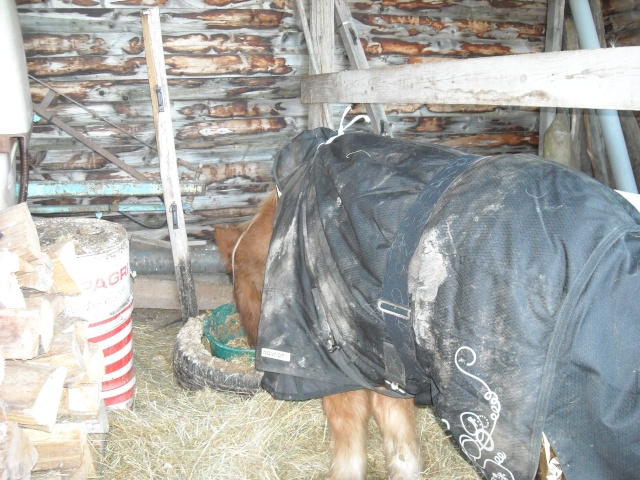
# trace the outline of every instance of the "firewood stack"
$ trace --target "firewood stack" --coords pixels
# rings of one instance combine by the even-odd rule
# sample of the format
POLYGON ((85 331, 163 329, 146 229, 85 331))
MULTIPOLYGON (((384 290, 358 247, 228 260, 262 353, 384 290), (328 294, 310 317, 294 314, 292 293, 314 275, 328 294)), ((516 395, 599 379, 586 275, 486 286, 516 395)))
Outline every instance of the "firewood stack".
POLYGON ((78 268, 73 242, 65 239, 65 232, 60 232, 60 241, 46 250, 41 250, 37 230, 26 205, 23 203, 0 211, 0 480, 40 478, 46 479, 69 478, 79 480, 96 476, 94 449, 89 443, 100 442, 109 429, 104 404, 100 399, 101 382, 105 372, 104 356, 101 347, 88 341, 88 321, 64 315, 66 297, 81 294, 77 284, 73 279, 73 269, 78 268))

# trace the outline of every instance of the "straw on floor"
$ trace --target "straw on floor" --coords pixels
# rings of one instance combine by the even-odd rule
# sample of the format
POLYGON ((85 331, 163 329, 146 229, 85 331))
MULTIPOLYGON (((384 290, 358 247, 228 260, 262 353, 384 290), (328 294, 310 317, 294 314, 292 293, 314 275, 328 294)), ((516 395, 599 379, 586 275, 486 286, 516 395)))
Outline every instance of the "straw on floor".
MULTIPOLYGON (((248 397, 208 390, 193 392, 186 391, 176 384, 172 372, 172 351, 176 335, 180 328, 179 311, 134 310, 134 359, 137 378, 137 389, 134 410, 109 412, 110 431, 102 468, 102 478, 111 480, 158 479, 202 480, 207 479, 269 479, 296 480, 320 479, 330 463, 330 438, 319 400, 304 402, 284 402, 274 400, 264 392, 248 397)), ((422 478, 434 480, 476 480, 480 478, 449 441, 430 409, 419 409, 417 425, 425 466, 422 478)), ((370 425, 369 479, 385 479, 385 465, 379 433, 373 420, 370 425)))

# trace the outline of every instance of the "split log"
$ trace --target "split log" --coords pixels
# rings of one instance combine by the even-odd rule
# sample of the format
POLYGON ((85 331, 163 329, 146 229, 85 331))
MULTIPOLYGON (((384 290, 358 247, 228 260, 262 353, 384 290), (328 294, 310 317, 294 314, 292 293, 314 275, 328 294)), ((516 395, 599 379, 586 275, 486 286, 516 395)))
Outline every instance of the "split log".
POLYGON ((38 234, 34 223, 26 203, 22 203, 7 208, 0 211, 0 245, 0 250, 5 250, 12 251, 22 258, 28 261, 33 260, 39 257, 41 252, 38 234))
POLYGON ((83 354, 84 345, 81 346, 75 332, 66 332, 54 336, 51 342, 51 347, 47 353, 38 356, 33 361, 39 363, 48 363, 66 367, 67 369, 67 375, 64 384, 66 388, 77 386, 85 377, 85 368, 83 354))
MULTIPOLYGON (((22 291, 15 275, 12 273, 0 269, 0 308, 24 308, 26 307, 22 291)), ((0 259, 0 264, 4 260, 0 259)))
POLYGON ((68 423, 83 422, 86 426, 88 434, 106 434, 109 430, 109 425, 106 407, 103 400, 101 401, 97 412, 72 412, 68 410, 68 398, 64 392, 59 411, 58 423, 68 423))
POLYGON ((74 423, 58 423, 54 425, 51 432, 45 432, 29 429, 23 429, 24 433, 28 436, 36 449, 38 454, 38 459, 33 470, 36 471, 55 470, 63 470, 77 469, 82 466, 84 459, 84 452, 87 445, 87 430, 86 425, 82 422, 74 423))
POLYGON ((5 358, 27 360, 33 358, 38 355, 40 343, 39 325, 40 321, 40 311, 32 309, 0 309, 0 345, 3 345, 3 351, 5 358))
POLYGON ((39 311, 39 318, 38 325, 40 340, 39 354, 43 354, 48 352, 50 348, 53 335, 55 317, 54 310, 48 299, 42 296, 37 296, 33 297, 28 297, 25 301, 29 310, 39 311))
POLYGON ((32 257, 29 263, 32 268, 30 271, 21 271, 16 274, 18 281, 22 288, 28 288, 44 292, 48 292, 51 290, 53 283, 53 274, 54 268, 53 263, 47 254, 41 253, 38 255, 32 257))
POLYGON ((4 355, 1 344, 0 347, 0 385, 2 385, 4 379, 5 365, 5 360, 4 355))
POLYGON ((105 375, 105 371, 106 367, 104 353, 102 349, 99 345, 89 342, 83 343, 83 355, 85 370, 83 381, 85 383, 100 383, 105 375))
POLYGON ((60 293, 66 295, 78 295, 82 292, 78 286, 78 273, 80 269, 79 261, 75 251, 75 241, 65 241, 67 242, 57 243, 44 248, 43 250, 50 258, 53 264, 53 282, 51 290, 54 293, 60 293))
POLYGON ((0 422, 0 479, 7 480, 29 478, 28 475, 36 463, 37 457, 37 452, 27 435, 13 422, 0 422))
POLYGON ((97 382, 93 383, 83 383, 71 388, 67 388, 68 402, 68 408, 70 412, 90 413, 95 414, 99 412, 101 400, 100 401, 101 386, 101 382, 97 382))
POLYGON ((64 295, 46 293, 42 292, 28 291, 25 294, 25 301, 28 308, 39 308, 44 301, 48 302, 50 310, 54 320, 54 329, 58 318, 62 315, 66 306, 66 300, 64 295))
POLYGON ((4 404, 7 420, 16 422, 21 426, 49 431, 55 426, 67 368, 54 365, 28 362, 8 361, 5 365, 5 378, 3 383, 0 387, 0 398, 4 398, 4 404))

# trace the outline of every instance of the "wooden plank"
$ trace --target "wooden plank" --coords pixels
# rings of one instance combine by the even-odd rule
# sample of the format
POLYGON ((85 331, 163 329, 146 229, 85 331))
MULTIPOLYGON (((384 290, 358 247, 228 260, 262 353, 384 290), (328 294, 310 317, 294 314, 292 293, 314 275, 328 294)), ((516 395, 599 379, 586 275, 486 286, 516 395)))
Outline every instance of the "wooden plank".
POLYGON ((332 102, 343 103, 357 102, 398 103, 493 104, 551 107, 570 107, 629 110, 640 110, 640 92, 636 87, 640 82, 640 47, 623 47, 614 49, 603 49, 466 59, 421 65, 414 65, 342 72, 302 78, 302 100, 306 103, 332 102))
MULTIPOLYGON (((166 275, 139 275, 132 281, 132 288, 137 308, 155 308, 177 310, 181 309, 175 279, 166 275), (157 296, 159 291, 163 292, 162 296, 157 296)), ((195 275, 194 279, 199 310, 207 310, 214 309, 223 304, 233 302, 233 289, 226 274, 221 275, 195 275)))
MULTIPOLYGON (((561 51, 562 47, 563 29, 565 13, 565 0, 549 0, 548 6, 547 23, 545 41, 545 52, 561 51)), ((539 138, 539 155, 543 155, 544 146, 545 138, 544 140, 545 133, 549 126, 552 122, 556 112, 554 107, 542 107, 540 113, 539 138)))
POLYGON ((170 105, 170 99, 166 79, 164 57, 161 34, 159 12, 158 7, 142 11, 142 20, 149 78, 150 89, 153 106, 158 150, 169 234, 171 240, 176 278, 181 306, 182 316, 184 322, 197 314, 197 301, 189 257, 183 209, 180 193, 171 115, 169 108, 165 110, 164 105, 170 105))
MULTIPOLYGON (((335 0, 335 22, 339 33, 353 69, 368 69, 369 67, 367 59, 357 34, 352 16, 345 0, 335 0)), ((385 113, 383 105, 370 103, 366 103, 365 106, 367 113, 371 120, 373 132, 376 134, 384 134, 392 137, 390 125, 385 113)))
MULTIPOLYGON (((298 13, 301 21, 309 57, 309 74, 317 74, 321 72, 320 61, 316 48, 314 39, 311 34, 307 18, 305 7, 301 0, 295 0, 298 13)), ((327 104, 322 104, 321 111, 323 125, 332 125, 333 120, 332 119, 331 107, 327 104)), ((315 111, 314 115, 318 113, 315 111)))
MULTIPOLYGON (((317 53, 318 65, 318 73, 328 73, 334 71, 333 59, 334 45, 334 0, 311 0, 310 15, 310 27, 311 41, 317 53)), ((308 128, 313 129, 319 127, 333 128, 332 122, 328 122, 328 120, 323 114, 323 108, 322 103, 334 103, 330 101, 314 102, 309 106, 308 121, 308 128)))

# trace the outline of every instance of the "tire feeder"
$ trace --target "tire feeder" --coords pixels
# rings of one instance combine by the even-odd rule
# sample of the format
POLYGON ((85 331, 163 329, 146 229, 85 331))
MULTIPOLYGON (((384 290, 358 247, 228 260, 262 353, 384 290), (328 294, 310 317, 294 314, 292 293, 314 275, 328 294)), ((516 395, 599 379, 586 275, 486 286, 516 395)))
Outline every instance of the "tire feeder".
POLYGON ((248 365, 249 360, 253 361, 255 354, 253 350, 237 348, 227 344, 243 333, 240 328, 224 328, 229 318, 237 312, 234 304, 225 304, 213 310, 209 315, 190 318, 178 333, 174 349, 173 363, 176 380, 184 389, 197 390, 207 387, 218 390, 250 395, 258 392, 263 374, 248 365), (246 365, 237 361, 242 359, 246 365), (211 348, 207 348, 204 344, 209 344, 211 348))

